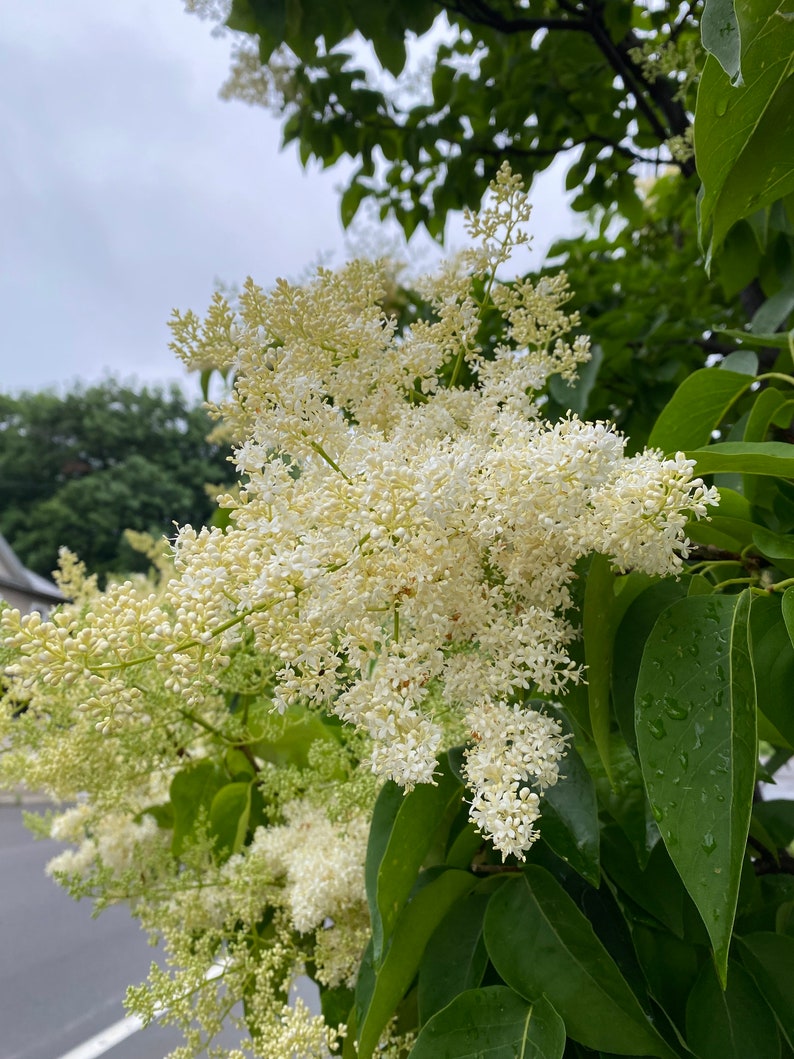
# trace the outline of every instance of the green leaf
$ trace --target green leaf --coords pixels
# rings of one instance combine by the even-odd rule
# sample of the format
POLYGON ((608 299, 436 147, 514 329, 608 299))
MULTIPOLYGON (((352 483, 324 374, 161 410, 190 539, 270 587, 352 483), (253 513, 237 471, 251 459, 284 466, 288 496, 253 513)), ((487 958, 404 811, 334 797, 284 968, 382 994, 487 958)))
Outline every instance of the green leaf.
POLYGON ((792 645, 794 645, 794 585, 784 591, 781 601, 782 616, 792 645))
MULTIPOLYGON (((481 983, 486 969, 488 958, 482 933, 484 915, 491 896, 492 884, 487 891, 470 893, 456 903, 438 925, 429 942, 419 971, 418 988, 418 1000, 420 1023, 424 1023, 453 1000, 456 995, 466 990, 476 989, 481 983)), ((495 877, 495 881, 502 882, 503 878, 495 877)))
POLYGON ((172 842, 172 851, 176 857, 180 855, 187 837, 191 835, 199 818, 203 814, 208 817, 213 798, 219 789, 224 785, 225 780, 222 770, 211 761, 202 761, 179 772, 173 777, 170 787, 170 798, 174 813, 174 834, 172 842))
POLYGON ((449 811, 460 802, 464 786, 446 765, 434 785, 420 784, 407 794, 393 782, 385 784, 376 802, 371 826, 365 867, 366 885, 371 918, 374 958, 376 963, 380 960, 397 918, 411 891, 433 841, 436 830, 449 811))
POLYGON ((392 931, 389 944, 377 969, 372 966, 364 981, 360 977, 356 992, 356 1020, 359 1027, 358 1046, 359 1059, 370 1059, 376 1048, 382 1032, 416 975, 428 940, 450 907, 478 882, 471 873, 451 869, 433 870, 433 872, 402 909, 392 931))
POLYGON ((731 961, 727 984, 724 992, 710 962, 705 963, 687 1002, 686 1021, 688 1046, 701 1059, 780 1059, 780 1043, 773 1015, 752 979, 741 966, 731 961))
POLYGON ((786 286, 767 299, 759 308, 753 316, 750 326, 751 331, 761 334, 769 332, 775 332, 788 318, 794 308, 794 289, 786 286))
POLYGON ((746 374, 712 368, 707 368, 695 372, 687 377, 678 388, 659 416, 651 432, 648 443, 649 447, 658 448, 666 453, 706 445, 732 405, 751 385, 752 381, 746 374))
POLYGON ((794 744, 794 711, 791 707, 791 691, 794 686, 794 650, 783 619, 782 603, 779 597, 766 595, 754 599, 751 606, 750 623, 750 639, 756 687, 756 695, 759 708, 780 733, 790 744, 794 744))
POLYGON ((632 752, 636 754, 636 737, 634 725, 634 703, 636 686, 644 647, 649 635, 661 612, 673 603, 687 594, 687 586, 683 580, 676 581, 667 579, 649 587, 633 601, 623 617, 614 638, 620 649, 614 655, 612 674, 612 694, 615 711, 621 733, 632 752))
MULTIPOLYGON (((769 387, 759 393, 750 411, 746 424, 743 438, 743 442, 764 442, 772 423, 779 423, 781 418, 787 415, 790 421, 791 413, 794 403, 779 390, 773 387, 769 387)), ((750 478, 745 483, 745 493, 748 493, 748 485, 754 501, 757 491, 757 484, 750 478)))
POLYGON ((236 747, 230 747, 224 756, 227 770, 232 779, 237 780, 245 779, 249 780, 254 778, 255 772, 254 766, 251 762, 250 758, 240 749, 236 747))
POLYGON ((656 1032, 618 968, 578 907, 549 872, 537 866, 529 866, 520 877, 509 880, 492 898, 485 916, 485 939, 492 962, 505 983, 531 1002, 546 996, 564 1021, 568 1035, 590 1048, 640 1056, 650 1055, 670 1059, 673 1054, 656 1032))
POLYGON ((631 845, 622 831, 615 826, 607 826, 602 835, 602 858, 604 870, 633 901, 652 915, 680 938, 683 934, 683 917, 684 889, 666 850, 663 843, 657 843, 652 852, 645 867, 641 868, 631 845))
POLYGON ((726 975, 728 950, 736 908, 742 863, 749 826, 755 777, 756 749, 755 693, 748 641, 749 591, 737 596, 693 596, 672 605, 660 617, 646 645, 636 691, 636 730, 641 765, 651 806, 670 856, 708 929, 721 979, 726 975))
POLYGON ((565 410, 569 410, 581 416, 585 416, 590 396, 596 384, 599 369, 603 360, 603 351, 600 346, 594 346, 591 351, 591 357, 580 369, 574 382, 570 384, 559 375, 554 375, 549 379, 548 388, 550 396, 565 410))
POLYGON ((794 24, 784 13, 785 0, 756 0, 740 4, 736 9, 742 40, 742 87, 732 87, 730 78, 713 55, 707 57, 699 85, 694 125, 696 165, 704 187, 699 216, 702 236, 711 233, 712 250, 718 248, 732 224, 793 191, 794 183, 794 24))
POLYGON ((778 848, 786 850, 794 841, 794 801, 783 798, 760 801, 755 804, 753 811, 778 848))
POLYGON ((357 182, 353 181, 347 187, 342 196, 340 203, 340 214, 343 227, 347 229, 352 222, 358 209, 368 192, 365 186, 357 182))
POLYGON ((781 442, 724 442, 701 448, 687 451, 685 455, 697 461, 697 474, 734 473, 745 473, 787 478, 794 478, 794 446, 781 442))
POLYGON ((790 576, 794 575, 794 536, 776 533, 764 527, 759 527, 754 528, 752 536, 753 543, 761 554, 773 562, 782 570, 790 576))
POLYGON ((684 1027, 686 1003, 703 961, 703 951, 681 940, 666 930, 654 928, 641 922, 635 922, 632 933, 637 955, 649 986, 651 994, 677 1026, 684 1027))
POLYGON ((228 856, 239 851, 243 844, 248 826, 251 804, 251 781, 226 784, 215 795, 210 806, 210 830, 216 840, 216 846, 228 856))
POLYGON ((599 832, 598 809, 594 784, 589 772, 575 748, 569 745, 562 769, 564 776, 553 786, 546 790, 542 805, 542 832, 544 840, 557 855, 594 886, 598 887, 600 879, 599 854, 599 832))
POLYGON ((613 781, 610 757, 610 683, 615 633, 623 615, 635 598, 652 583, 649 577, 636 573, 620 576, 612 572, 609 559, 597 554, 593 557, 587 576, 583 612, 583 635, 587 672, 588 704, 591 731, 609 780, 613 781))
POLYGON ((736 553, 740 552, 753 541, 753 534, 757 526, 750 521, 716 515, 707 520, 692 520, 687 523, 686 532, 688 537, 697 543, 714 546, 723 550, 736 553))
POLYGON ((734 0, 707 0, 701 19, 701 34, 703 47, 715 56, 731 81, 735 81, 740 69, 740 44, 739 27, 734 7, 734 0))
POLYGON ((723 335, 741 340, 756 348, 768 347, 789 350, 794 342, 794 330, 788 333, 758 334, 753 334, 747 331, 734 329, 724 329, 717 332, 723 335))
POLYGON ((643 867, 647 862, 651 851, 660 838, 659 831, 648 806, 641 770, 632 752, 618 733, 611 733, 612 745, 610 754, 613 766, 613 784, 608 781, 601 762, 594 749, 585 743, 580 744, 580 752, 595 783, 599 806, 616 822, 631 843, 638 861, 643 867))
POLYGON ((482 989, 469 990, 459 995, 423 1027, 408 1059, 483 1059, 487 1055, 488 1059, 562 1059, 566 1041, 565 1025, 548 1000, 541 998, 533 1004, 528 1003, 509 988, 502 986, 492 986, 482 989))
POLYGON ((756 354, 749 350, 738 350, 729 354, 722 360, 718 366, 718 370, 727 370, 746 375, 755 376, 758 372, 758 358, 756 354))
POLYGON ((738 943, 743 963, 774 1013, 790 1047, 794 1048, 794 967, 794 937, 768 932, 760 932, 744 936, 738 943))

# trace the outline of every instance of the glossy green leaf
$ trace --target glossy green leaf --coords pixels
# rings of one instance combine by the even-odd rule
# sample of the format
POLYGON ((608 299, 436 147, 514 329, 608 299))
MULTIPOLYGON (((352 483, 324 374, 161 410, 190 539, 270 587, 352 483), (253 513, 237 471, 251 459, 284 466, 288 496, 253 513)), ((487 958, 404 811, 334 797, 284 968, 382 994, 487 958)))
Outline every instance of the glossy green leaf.
POLYGON ((762 823, 765 829, 779 848, 784 849, 789 847, 794 841, 794 801, 783 798, 773 798, 758 802, 754 806, 754 814, 762 823))
POLYGON ((687 1041, 691 1049, 699 1059, 780 1059, 780 1041, 772 1012, 750 976, 740 965, 731 961, 727 986, 724 991, 711 963, 705 963, 688 999, 686 1015, 687 1041))
POLYGON ((781 603, 782 616, 790 639, 794 646, 794 585, 785 590, 782 596, 781 603))
POLYGON ((739 949, 743 963, 774 1013, 789 1045, 794 1048, 794 937, 768 932, 760 932, 744 936, 739 942, 739 949))
POLYGON ((659 416, 651 432, 648 445, 668 453, 706 445, 732 405, 751 386, 752 380, 745 374, 711 368, 695 371, 683 381, 659 416))
POLYGON ((243 844, 248 827, 251 805, 251 781, 226 784, 215 795, 210 806, 210 830, 216 840, 216 847, 228 856, 239 851, 243 844))
POLYGON ((787 0, 756 0, 736 6, 742 41, 742 86, 735 87, 715 56, 708 56, 701 76, 694 123, 696 163, 704 187, 700 212, 701 232, 711 234, 712 246, 718 248, 732 224, 791 192, 794 187, 794 22, 786 16, 787 0))
POLYGON ((485 938, 490 958, 505 983, 532 1002, 545 995, 563 1019, 569 1036, 590 1048, 640 1056, 672 1057, 672 1053, 653 1027, 619 969, 578 907, 549 872, 537 866, 529 866, 521 876, 510 880, 492 898, 485 916, 485 938))
POLYGON ((356 992, 359 1059, 370 1059, 375 1050, 382 1032, 416 975, 428 941, 450 907, 476 885, 476 878, 469 873, 449 868, 434 874, 412 897, 400 912, 392 930, 388 946, 377 967, 373 965, 365 979, 359 979, 356 992))
POLYGON ((700 544, 709 545, 731 552, 739 553, 747 546, 752 544, 753 535, 756 525, 752 522, 740 519, 729 518, 721 515, 715 515, 706 520, 692 520, 687 523, 686 532, 688 537, 693 541, 700 544))
POLYGON ((748 442, 763 442, 772 423, 777 421, 781 408, 791 408, 792 402, 788 395, 773 387, 769 387, 759 393, 750 412, 745 428, 743 441, 748 442))
POLYGON ((767 299, 754 314, 750 326, 751 332, 760 333, 774 332, 786 322, 794 309, 794 288, 787 285, 767 299))
POLYGON ((706 50, 715 56, 731 81, 735 81, 740 69, 740 42, 739 27, 734 6, 734 0, 706 0, 701 20, 701 34, 703 46, 706 50))
POLYGON ((701 915, 711 938, 720 975, 724 978, 754 791, 756 752, 755 692, 748 637, 750 593, 735 596, 693 596, 675 603, 661 615, 646 645, 636 691, 636 726, 639 755, 651 807, 672 860, 701 915))
POLYGON ((770 560, 782 570, 791 576, 794 572, 794 536, 776 533, 764 527, 756 527, 753 532, 753 542, 760 553, 770 560))
POLYGON ((754 334, 747 331, 735 329, 722 329, 717 333, 740 340, 755 348, 761 348, 766 347, 787 350, 791 349, 794 342, 794 331, 786 333, 754 334))
POLYGON ((612 694, 615 711, 621 733, 632 752, 636 754, 636 737, 634 725, 634 698, 643 651, 648 637, 661 612, 673 603, 687 594, 687 586, 684 580, 667 579, 649 587, 633 601, 620 622, 615 639, 620 648, 614 653, 612 673, 612 694))
POLYGON ((610 561, 597 553, 592 559, 587 576, 583 612, 583 635, 587 673, 587 685, 590 728, 608 777, 612 781, 609 738, 611 721, 610 700, 611 671, 615 633, 623 615, 635 598, 652 583, 650 577, 635 573, 621 576, 612 572, 610 561))
POLYGON ((640 865, 644 866, 647 862, 651 851, 660 838, 659 831, 647 804, 643 779, 638 762, 625 742, 616 731, 611 736, 611 759, 613 766, 613 778, 611 783, 607 778, 601 761, 590 744, 580 743, 580 752, 594 781, 600 810, 607 813, 619 826, 630 842, 640 865))
POLYGON ((475 892, 468 894, 453 906, 435 930, 429 942, 419 971, 418 988, 419 1022, 424 1023, 453 1000, 456 995, 466 990, 473 990, 480 986, 487 966, 488 957, 483 936, 483 920, 494 886, 483 892, 475 892))
POLYGON ((459 995, 423 1027, 408 1059, 486 1059, 562 1059, 566 1042, 565 1025, 548 1000, 541 998, 532 1005, 503 985, 465 991, 459 995))
POLYGON ((682 883, 671 861, 663 843, 657 843, 650 855, 647 865, 641 867, 626 836, 615 826, 605 827, 602 837, 602 858, 604 871, 634 902, 647 911, 679 937, 683 935, 683 910, 685 895, 682 883))
MULTIPOLYGON (((794 405, 790 397, 774 387, 769 387, 759 393, 751 409, 745 426, 743 442, 764 442, 772 426, 787 427, 791 421, 794 405)), ((751 503, 763 506, 763 496, 770 486, 764 479, 749 475, 744 478, 744 494, 751 503)))
POLYGON ((436 785, 420 784, 407 794, 397 784, 390 782, 384 785, 375 806, 366 857, 365 874, 372 929, 374 960, 379 961, 399 915, 412 889, 440 824, 461 799, 464 787, 449 767, 445 766, 437 777, 436 785))
POLYGON ((173 777, 170 787, 170 798, 174 814, 174 833, 172 843, 172 852, 179 857, 186 839, 193 831, 200 816, 208 817, 213 798, 225 782, 224 772, 211 761, 202 761, 179 772, 173 777))
POLYGON ((781 600, 776 596, 764 596, 753 599, 750 618, 751 646, 756 686, 758 707, 777 730, 790 744, 794 744, 794 710, 792 706, 791 696, 794 685, 794 650, 783 619, 781 600))
POLYGON ((687 451, 685 455, 697 461, 697 474, 734 473, 755 474, 786 478, 794 478, 794 446, 780 442, 761 442, 757 443, 733 442, 723 442, 706 447, 687 451))
POLYGON ((758 371, 758 355, 751 351, 742 349, 733 352, 727 355, 717 366, 720 370, 727 370, 742 374, 753 376, 757 375, 758 371))
POLYGON ((594 886, 598 886, 600 878, 599 857, 599 822, 595 787, 590 774, 574 746, 569 746, 561 771, 564 778, 546 790, 542 805, 542 837, 555 853, 594 886))
POLYGON ((683 1028, 685 1024, 685 1013, 687 1000, 703 962, 704 952, 663 929, 656 928, 642 922, 636 922, 633 927, 632 936, 638 958, 652 995, 677 1027, 683 1028))

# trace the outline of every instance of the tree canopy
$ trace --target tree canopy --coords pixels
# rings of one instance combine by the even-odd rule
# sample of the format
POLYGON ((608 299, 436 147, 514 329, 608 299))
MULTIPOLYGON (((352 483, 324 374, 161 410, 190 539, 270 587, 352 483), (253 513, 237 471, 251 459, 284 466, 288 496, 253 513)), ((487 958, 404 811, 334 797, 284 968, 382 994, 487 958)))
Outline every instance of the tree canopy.
MULTIPOLYGON (((284 143, 297 142, 301 160, 330 166, 346 155, 358 163, 340 201, 342 221, 348 225, 366 200, 377 204, 381 219, 393 215, 409 237, 419 225, 441 238, 449 212, 476 206, 502 159, 529 181, 558 157, 565 160, 574 209, 585 213, 584 233, 553 248, 551 271, 565 267, 577 291, 583 329, 592 337, 597 360, 573 401, 580 413, 614 419, 639 447, 673 389, 711 354, 727 356, 740 345, 718 329, 749 327, 757 335, 783 328, 794 310, 791 282, 794 275, 794 133, 784 136, 792 119, 794 26, 779 0, 757 0, 734 11, 731 0, 649 3, 626 0, 550 0, 516 3, 505 0, 426 0, 380 5, 354 0, 342 6, 274 0, 233 0, 225 26, 237 32, 235 60, 225 94, 268 106, 282 117, 284 143), (376 60, 368 59, 362 40, 370 44, 376 60)), ((761 361, 770 368, 778 355, 769 349, 761 361)))
POLYGON ((124 541, 125 528, 159 535, 172 533, 174 521, 202 524, 211 517, 213 506, 204 485, 232 481, 233 475, 224 445, 206 440, 213 425, 206 411, 174 387, 167 392, 146 387, 137 390, 113 380, 95 386, 75 388, 61 397, 53 393, 25 393, 14 397, 0 394, 0 529, 26 566, 47 577, 57 564, 59 546, 66 546, 79 555, 93 573, 122 572, 145 568, 145 560, 124 541))

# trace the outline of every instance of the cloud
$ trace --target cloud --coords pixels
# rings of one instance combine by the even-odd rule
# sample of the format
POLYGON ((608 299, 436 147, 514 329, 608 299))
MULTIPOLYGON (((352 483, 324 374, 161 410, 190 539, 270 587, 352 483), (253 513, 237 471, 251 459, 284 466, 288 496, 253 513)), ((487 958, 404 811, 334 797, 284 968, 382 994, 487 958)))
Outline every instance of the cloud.
POLYGON ((216 98, 228 65, 228 44, 211 36, 207 25, 185 15, 178 0, 105 4, 90 0, 64 5, 57 0, 31 0, 5 10, 0 53, 0 133, 4 162, 0 176, 0 212, 5 219, 0 249, 0 308, 4 322, 0 342, 0 388, 16 390, 117 373, 146 380, 177 377, 180 370, 169 353, 166 321, 173 306, 204 308, 216 281, 241 282, 249 272, 266 285, 282 274, 295 275, 320 256, 343 246, 336 189, 343 173, 303 173, 293 152, 279 153, 279 125, 269 114, 216 98))
MULTIPOLYGON (((301 169, 295 148, 280 152, 280 123, 265 111, 219 100, 218 91, 228 72, 229 42, 212 36, 209 25, 185 14, 180 0, 25 0, 25 4, 5 4, 0 49, 0 218, 0 390, 36 389, 114 374, 143 381, 166 381, 184 376, 169 350, 166 322, 173 307, 205 309, 217 281, 239 285, 249 274, 266 287, 279 276, 298 277, 319 260, 344 253, 345 237, 338 219, 339 193, 352 163, 326 171, 301 169)), ((548 201, 539 216, 538 246, 558 235, 563 214, 558 173, 536 195, 548 201)), ((452 225, 452 244, 461 244, 460 225, 452 225)), ((411 243, 411 259, 421 256, 421 247, 411 243)))

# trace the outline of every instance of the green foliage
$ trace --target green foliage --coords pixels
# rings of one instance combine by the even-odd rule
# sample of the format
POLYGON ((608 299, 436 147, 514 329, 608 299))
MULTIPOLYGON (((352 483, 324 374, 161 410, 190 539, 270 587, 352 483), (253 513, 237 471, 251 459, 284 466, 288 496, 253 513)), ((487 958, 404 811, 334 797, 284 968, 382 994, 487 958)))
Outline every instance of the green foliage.
POLYGON ((755 261, 745 253, 741 261, 745 270, 738 287, 721 257, 711 278, 707 277, 697 239, 694 197, 690 181, 672 172, 660 177, 644 194, 639 214, 627 221, 616 206, 608 210, 591 234, 557 242, 550 250, 547 268, 564 267, 575 292, 583 330, 590 335, 600 363, 585 400, 577 406, 577 395, 563 383, 550 391, 554 410, 561 415, 570 407, 588 418, 612 419, 630 436, 632 446, 639 449, 646 440, 651 426, 679 384, 693 371, 702 367, 709 353, 729 353, 737 345, 714 334, 717 328, 729 326, 736 318, 731 303, 736 294, 758 274, 759 251, 754 239, 755 261))
POLYGON ((692 596, 671 605, 658 620, 645 647, 636 690, 636 727, 639 755, 651 808, 675 866, 708 928, 722 982, 726 979, 728 953, 749 826, 757 759, 756 704, 749 641, 749 591, 737 596, 692 596))
MULTIPOLYGON (((678 389, 651 433, 672 450, 678 437, 702 445, 693 453, 704 473, 732 474, 715 525, 691 526, 696 541, 717 532, 720 544, 697 544, 688 576, 678 583, 614 576, 598 557, 589 568, 583 600, 584 653, 593 668, 589 727, 574 722, 575 746, 566 759, 567 777, 547 794, 541 840, 523 863, 498 863, 485 844, 469 846, 469 874, 484 879, 451 902, 433 934, 419 936, 412 954, 403 949, 405 993, 394 1010, 410 996, 409 974, 418 966, 418 1038, 409 1056, 478 1056, 487 1036, 496 1050, 521 1048, 533 1005, 546 1004, 566 1028, 565 1056, 765 1056, 786 1055, 792 1033, 787 965, 792 956, 790 929, 794 890, 788 883, 794 827, 791 801, 756 801, 760 733, 776 750, 774 768, 792 754, 793 588, 789 588, 794 468, 788 443, 776 439, 788 426, 792 377, 776 376, 759 388, 753 376, 714 368, 700 371, 678 389), (704 444, 714 434, 740 440, 704 444)), ((430 818, 409 812, 407 799, 399 833, 400 848, 411 849, 410 827, 426 861, 415 872, 418 898, 426 875, 445 871, 427 843, 437 827, 446 833, 447 863, 467 833, 460 821, 449 823, 449 802, 436 794, 430 818)), ((379 812, 371 843, 386 849, 397 816, 379 812)), ((540 1056, 559 1056, 559 1043, 536 1044, 540 1056)), ((405 873, 397 872, 401 895, 408 889, 405 873)), ((370 1055, 369 1037, 359 1055, 370 1055)))
POLYGON ((755 329, 773 333, 794 312, 794 144, 791 59, 793 24, 784 2, 763 0, 734 7, 733 0, 707 0, 698 26, 699 5, 618 0, 600 4, 530 3, 519 10, 501 1, 447 5, 430 0, 394 5, 347 4, 343 12, 323 5, 235 1, 227 25, 248 37, 241 47, 252 58, 231 79, 229 93, 266 104, 283 116, 284 143, 297 142, 301 160, 330 166, 346 155, 358 164, 340 199, 341 217, 347 226, 367 200, 398 221, 409 238, 419 224, 440 240, 449 212, 479 205, 491 174, 503 158, 529 180, 563 157, 575 209, 589 215, 586 233, 552 248, 553 266, 567 269, 596 358, 575 391, 560 383, 550 388, 550 410, 616 421, 638 449, 673 390, 711 354, 728 355, 737 347, 714 333, 750 316, 755 329), (426 34, 420 70, 406 60, 408 40, 426 34), (370 43, 381 71, 363 58, 361 39, 370 43), (696 128, 697 173, 692 154, 692 128, 696 128), (649 191, 648 166, 659 179, 649 191), (252 83, 247 79, 258 62, 263 66, 252 83), (711 280, 702 266, 711 262, 711 280))
POLYGON ((562 1059, 565 1046, 564 1024, 548 1000, 542 998, 530 1005, 514 992, 500 985, 463 992, 424 1027, 411 1054, 413 1059, 435 1059, 442 1055, 449 1059, 474 1059, 485 1054, 494 1059, 513 1059, 517 1055, 530 1059, 562 1059))
POLYGON ((451 769, 445 769, 435 785, 420 785, 406 796, 400 787, 392 782, 385 785, 375 806, 367 855, 366 870, 373 940, 373 956, 376 961, 382 957, 385 945, 393 931, 394 925, 413 887, 417 872, 425 861, 438 829, 450 812, 455 813, 459 808, 463 785, 451 769))
MULTIPOLYGON (((327 167, 346 154, 360 163, 342 200, 342 217, 347 225, 363 200, 370 197, 399 221, 408 236, 420 223, 439 236, 449 211, 479 204, 492 172, 504 158, 529 179, 572 148, 568 185, 577 189, 576 209, 619 201, 627 216, 640 210, 631 169, 670 137, 685 135, 694 101, 688 56, 699 35, 691 10, 674 2, 658 7, 616 0, 598 5, 575 5, 556 0, 519 9, 500 2, 448 6, 429 0, 372 5, 363 0, 349 3, 343 10, 322 4, 261 3, 235 0, 227 25, 253 37, 262 64, 274 63, 276 104, 284 116, 284 143, 297 141, 303 163, 314 157, 327 167), (404 72, 407 39, 427 33, 435 25, 435 63, 421 87, 395 93, 392 79, 404 72), (366 72, 350 38, 355 30, 369 43, 389 78, 366 72)), ((255 96, 243 81, 238 87, 244 98, 255 96)), ((683 161, 682 171, 692 172, 691 162, 683 161)))
POLYGON ((528 999, 547 998, 564 1020, 568 1036, 590 1048, 624 1054, 655 1055, 667 1059, 671 1054, 654 1029, 621 970, 570 895, 548 871, 539 866, 531 866, 494 895, 486 915, 485 934, 488 951, 496 969, 507 984, 528 999))
POLYGON ((204 410, 189 402, 176 387, 167 393, 146 388, 136 391, 112 381, 88 388, 78 388, 62 396, 46 393, 0 396, 0 529, 26 566, 47 577, 57 565, 58 547, 65 546, 79 555, 92 573, 125 572, 146 569, 147 561, 127 544, 122 534, 127 528, 160 536, 172 532, 174 522, 201 525, 210 519, 214 507, 205 490, 205 484, 231 482, 234 477, 223 445, 206 441, 213 424, 204 410))
MULTIPOLYGON (((361 778, 364 747, 325 710, 297 703, 278 721, 270 712, 272 690, 251 661, 268 649, 268 601, 208 631, 209 641, 249 618, 245 679, 235 686, 235 654, 215 698, 192 712, 162 674, 167 721, 137 734, 152 761, 170 761, 168 800, 147 809, 167 843, 167 871, 197 887, 223 887, 263 842, 285 843, 292 827, 302 853, 325 810, 353 830, 367 812, 369 832, 359 913, 370 918, 368 944, 350 928, 356 979, 330 983, 320 970, 327 933, 346 936, 346 907, 304 928, 291 920, 307 873, 302 859, 239 880, 226 930, 196 928, 188 945, 248 958, 245 981, 256 981, 268 942, 319 981, 325 1016, 348 1027, 344 1040, 324 1044, 345 1059, 370 1059, 384 1050, 400 1059, 563 1059, 654 1056, 658 1059, 784 1059, 794 1052, 790 966, 794 952, 794 802, 762 799, 761 788, 794 753, 794 449, 794 346, 785 329, 794 310, 791 12, 769 0, 707 0, 700 28, 697 5, 628 3, 463 4, 446 9, 449 26, 423 94, 397 89, 358 68, 349 39, 358 30, 391 76, 404 70, 407 34, 427 32, 440 12, 436 2, 327 4, 234 0, 228 25, 255 38, 260 57, 277 67, 285 142, 297 141, 303 162, 354 157, 360 164, 340 202, 345 225, 370 198, 411 232, 421 223, 438 237, 449 210, 478 203, 498 157, 530 176, 573 147, 567 179, 579 209, 591 211, 588 237, 557 244, 551 257, 565 264, 596 354, 572 389, 557 376, 540 399, 551 421, 570 411, 619 422, 637 451, 647 442, 672 456, 683 450, 722 497, 713 520, 688 524, 689 558, 677 582, 614 567, 598 553, 576 566, 569 618, 582 632, 571 663, 587 665, 586 682, 542 706, 558 717, 569 743, 559 782, 546 791, 539 839, 527 852, 502 856, 468 819, 467 765, 482 736, 454 731, 469 743, 441 754, 434 780, 405 793, 389 780, 376 798, 361 778), (685 157, 651 186, 636 184, 636 165, 690 126, 698 64, 702 68, 695 120, 703 252, 698 244, 694 166, 685 157), (254 915, 248 909, 251 892, 264 896, 254 915)), ((191 685, 208 640, 174 643, 174 670, 191 685)), ((484 311, 476 340, 489 360, 499 339, 484 311)), ((422 300, 402 291, 391 304, 405 324, 422 300)), ((537 708, 537 688, 514 686, 510 706, 537 708)), ((54 710, 52 722, 61 740, 82 722, 54 710)), ((100 662, 93 672, 118 671, 157 656, 137 655, 128 662, 100 662)), ((14 714, 13 724, 35 742, 36 718, 14 714)), ((243 1000, 251 1027, 258 1018, 250 984, 243 1000)), ((323 849, 328 859, 346 841, 341 828, 323 849)), ((666 497, 634 496, 643 514, 666 497)), ((281 967, 262 976, 282 983, 292 972, 281 967)), ((455 382, 478 384, 470 364, 455 382)), ((37 743, 33 768, 47 760, 37 743)), ((301 642, 306 657, 323 645, 301 642)))
MULTIPOLYGON (((739 220, 794 193, 794 23, 791 6, 783 0, 758 0, 737 4, 735 13, 740 49, 737 56, 735 29, 728 34, 730 56, 722 51, 707 58, 700 83, 695 120, 698 172, 704 184, 699 218, 704 241, 711 243, 712 252, 720 247, 730 227, 739 220), (732 83, 731 74, 742 76, 739 84, 732 83)), ((704 34, 704 42, 708 48, 710 37, 704 34)))

